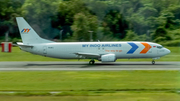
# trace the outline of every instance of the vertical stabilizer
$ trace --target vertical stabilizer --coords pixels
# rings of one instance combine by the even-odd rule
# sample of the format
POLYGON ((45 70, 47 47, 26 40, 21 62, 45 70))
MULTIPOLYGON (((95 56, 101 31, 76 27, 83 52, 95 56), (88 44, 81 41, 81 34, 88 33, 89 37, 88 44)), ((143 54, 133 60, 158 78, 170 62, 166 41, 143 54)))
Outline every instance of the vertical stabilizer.
POLYGON ((27 44, 28 46, 28 44, 43 43, 51 43, 54 41, 51 41, 41 38, 34 30, 25 20, 23 17, 16 17, 17 22, 19 30, 23 43, 23 44, 27 44))

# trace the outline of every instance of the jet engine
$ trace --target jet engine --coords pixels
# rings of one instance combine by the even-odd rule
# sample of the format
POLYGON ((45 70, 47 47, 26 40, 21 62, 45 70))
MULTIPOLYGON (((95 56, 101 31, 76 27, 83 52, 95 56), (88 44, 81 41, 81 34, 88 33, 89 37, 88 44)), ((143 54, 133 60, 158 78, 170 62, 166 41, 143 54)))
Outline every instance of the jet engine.
POLYGON ((115 62, 116 61, 116 57, 115 54, 105 54, 107 55, 102 55, 101 57, 101 61, 104 62, 115 62))

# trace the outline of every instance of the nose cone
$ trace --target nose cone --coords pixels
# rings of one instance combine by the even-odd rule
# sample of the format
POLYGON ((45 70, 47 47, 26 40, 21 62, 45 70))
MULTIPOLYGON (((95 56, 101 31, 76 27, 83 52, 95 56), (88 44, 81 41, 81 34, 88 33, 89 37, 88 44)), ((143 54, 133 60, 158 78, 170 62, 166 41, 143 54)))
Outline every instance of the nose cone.
POLYGON ((172 52, 170 50, 166 48, 165 53, 166 51, 166 55, 172 52))

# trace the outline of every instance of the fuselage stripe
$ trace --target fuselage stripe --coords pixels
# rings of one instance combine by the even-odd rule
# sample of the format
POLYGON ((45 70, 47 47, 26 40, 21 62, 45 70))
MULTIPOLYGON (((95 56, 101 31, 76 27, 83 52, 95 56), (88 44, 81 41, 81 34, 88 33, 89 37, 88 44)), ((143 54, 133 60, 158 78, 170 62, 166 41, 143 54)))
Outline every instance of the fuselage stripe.
POLYGON ((127 43, 133 47, 126 53, 129 54, 133 54, 138 48, 138 47, 135 43, 131 42, 129 42, 127 43))
POLYGON ((145 54, 152 48, 149 44, 145 42, 142 42, 140 43, 146 47, 139 53, 141 54, 145 54))

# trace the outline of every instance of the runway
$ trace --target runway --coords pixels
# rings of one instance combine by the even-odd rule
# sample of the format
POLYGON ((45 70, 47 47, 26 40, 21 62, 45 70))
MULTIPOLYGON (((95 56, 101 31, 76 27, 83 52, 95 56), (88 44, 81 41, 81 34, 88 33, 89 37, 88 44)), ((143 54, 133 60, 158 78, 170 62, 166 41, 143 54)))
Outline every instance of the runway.
POLYGON ((123 62, 105 63, 98 62, 94 65, 89 65, 88 62, 0 62, 0 71, 56 71, 54 70, 63 71, 98 71, 105 70, 103 71, 109 70, 113 71, 120 70, 180 70, 180 62, 156 62, 156 64, 154 65, 151 64, 151 62, 123 62))

